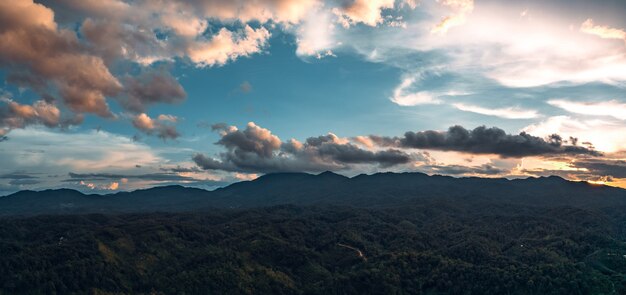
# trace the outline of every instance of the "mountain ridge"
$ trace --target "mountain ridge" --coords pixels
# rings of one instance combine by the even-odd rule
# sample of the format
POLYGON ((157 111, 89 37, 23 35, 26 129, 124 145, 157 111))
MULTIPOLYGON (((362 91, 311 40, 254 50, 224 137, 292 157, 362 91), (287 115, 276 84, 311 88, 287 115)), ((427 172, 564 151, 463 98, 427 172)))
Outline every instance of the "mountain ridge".
POLYGON ((394 206, 426 199, 443 199, 468 202, 494 202, 543 206, 606 207, 626 204, 626 190, 619 188, 566 180, 557 176, 518 179, 469 177, 459 178, 440 175, 429 175, 417 172, 361 174, 353 177, 348 177, 328 171, 316 175, 305 173, 273 173, 264 175, 254 180, 237 182, 222 188, 207 190, 179 185, 160 186, 132 191, 107 194, 87 194, 71 189, 50 189, 39 191, 24 190, 0 198, 0 216, 21 215, 95 213, 119 213, 165 211, 179 212, 184 211, 207 210, 211 208, 247 208, 289 204, 300 205, 330 204, 363 207, 394 206))

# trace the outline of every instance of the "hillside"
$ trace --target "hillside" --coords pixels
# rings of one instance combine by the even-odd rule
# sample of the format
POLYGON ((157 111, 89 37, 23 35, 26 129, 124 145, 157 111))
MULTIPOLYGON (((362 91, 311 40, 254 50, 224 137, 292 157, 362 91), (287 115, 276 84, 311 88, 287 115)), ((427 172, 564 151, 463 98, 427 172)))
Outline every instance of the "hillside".
POLYGON ((544 208, 500 205, 474 206, 436 201, 427 201, 398 208, 375 209, 329 206, 280 206, 261 209, 220 210, 204 213, 149 213, 143 214, 42 216, 23 219, 8 218, 0 219, 0 294, 332 294, 624 294, 626 290, 626 246, 624 239, 625 208, 616 208, 615 213, 569 208, 544 208))

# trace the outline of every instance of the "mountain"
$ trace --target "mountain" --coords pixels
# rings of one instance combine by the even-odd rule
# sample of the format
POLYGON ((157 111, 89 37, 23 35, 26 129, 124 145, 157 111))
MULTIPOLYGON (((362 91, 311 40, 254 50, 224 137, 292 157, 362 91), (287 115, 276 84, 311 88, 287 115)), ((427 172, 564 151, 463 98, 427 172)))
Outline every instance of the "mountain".
POLYGON ((369 175, 364 174, 349 178, 329 171, 316 175, 301 173, 278 173, 265 175, 251 181, 245 181, 212 191, 180 186, 167 186, 105 195, 87 194, 68 189, 36 191, 22 191, 0 198, 0 216, 17 215, 99 213, 166 212, 176 212, 206 210, 213 208, 250 208, 289 204, 296 205, 338 205, 368 208, 390 207, 428 200, 446 200, 453 203, 459 201, 475 205, 496 203, 501 204, 540 206, 546 207, 565 206, 581 208, 606 208, 626 205, 626 190, 612 187, 594 185, 584 182, 571 182, 555 176, 512 180, 483 178, 456 178, 438 175, 430 176, 420 173, 380 173, 369 175))

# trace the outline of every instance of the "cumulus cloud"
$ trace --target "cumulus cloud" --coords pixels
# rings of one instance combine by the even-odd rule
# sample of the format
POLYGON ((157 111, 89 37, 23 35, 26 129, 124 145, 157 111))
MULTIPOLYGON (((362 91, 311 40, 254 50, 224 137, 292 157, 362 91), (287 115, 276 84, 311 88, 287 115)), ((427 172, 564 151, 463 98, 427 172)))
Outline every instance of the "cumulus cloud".
POLYGON ((331 133, 321 136, 308 138, 303 143, 294 139, 283 141, 269 130, 250 122, 243 131, 233 126, 222 124, 214 125, 213 129, 220 132, 221 138, 217 143, 227 150, 214 157, 198 154, 194 155, 193 160, 201 168, 207 170, 221 170, 239 172, 259 172, 263 173, 272 172, 299 171, 318 172, 328 170, 334 170, 349 169, 353 165, 364 164, 377 165, 381 167, 388 167, 408 163, 411 159, 411 155, 396 149, 384 149, 373 151, 362 149, 345 138, 341 138, 331 133))
POLYGON ((383 9, 390 9, 394 7, 395 0, 354 0, 341 7, 333 9, 333 12, 339 17, 339 21, 344 28, 349 28, 351 24, 362 23, 369 26, 376 26, 384 21, 381 14, 383 9))
POLYGON ((446 131, 436 131, 432 130, 415 132, 410 131, 405 133, 403 137, 392 137, 370 136, 371 140, 381 146, 390 147, 424 149, 447 151, 456 151, 474 154, 494 154, 499 156, 516 158, 529 156, 572 155, 600 155, 600 153, 589 147, 578 146, 573 144, 567 145, 560 135, 554 134, 549 135, 546 139, 539 137, 533 136, 525 132, 515 135, 508 134, 503 130, 496 127, 488 128, 482 125, 470 131, 460 126, 452 126, 446 131))
POLYGON ((254 122, 249 122, 245 130, 241 131, 234 126, 216 125, 213 126, 213 130, 217 130, 221 131, 222 135, 221 139, 216 143, 223 146, 228 149, 243 153, 252 153, 263 158, 268 158, 272 157, 274 152, 280 148, 282 143, 278 137, 272 134, 270 130, 257 126, 254 122))
POLYGON ((214 125, 213 129, 220 132, 221 139, 216 143, 226 150, 214 156, 199 154, 193 155, 193 160, 201 169, 262 173, 282 171, 315 171, 351 169, 355 165, 372 165, 384 168, 413 163, 419 167, 435 173, 481 175, 493 175, 505 173, 502 169, 487 163, 477 166, 455 165, 441 165, 420 155, 407 151, 417 149, 460 152, 466 154, 495 154, 503 158, 542 157, 552 157, 564 155, 575 156, 601 156, 599 152, 588 146, 579 146, 575 139, 564 140, 560 135, 553 134, 544 139, 523 132, 517 135, 507 134, 497 127, 487 128, 483 126, 468 130, 460 126, 453 126, 447 131, 435 131, 407 132, 403 137, 390 137, 371 135, 366 137, 342 138, 330 133, 326 135, 308 138, 303 142, 294 139, 283 141, 269 130, 250 122, 245 130, 240 130, 236 127, 223 124, 214 125), (444 166, 451 166, 447 171, 444 166))
POLYGON ((314 56, 320 58, 329 55, 333 55, 332 50, 334 48, 338 45, 338 41, 335 40, 335 25, 331 19, 331 15, 329 12, 318 8, 309 12, 303 20, 300 26, 295 31, 297 47, 296 52, 297 56, 314 56))
POLYGON ((20 104, 10 99, 6 99, 3 101, 7 104, 0 108, 0 127, 11 128, 22 128, 31 124, 41 123, 49 127, 55 127, 59 125, 60 121, 60 111, 56 106, 43 100, 39 100, 30 105, 20 104))
POLYGON ((220 29, 220 31, 209 40, 202 42, 193 43, 187 50, 187 55, 196 65, 200 67, 218 65, 222 65, 229 61, 237 59, 239 57, 243 57, 260 52, 270 36, 270 32, 263 27, 255 29, 246 24, 242 33, 235 33, 225 28, 220 29))
POLYGON ((44 100, 38 100, 31 104, 21 104, 9 98, 5 97, 0 99, 0 128, 0 136, 6 139, 5 135, 9 133, 10 130, 18 128, 24 128, 30 125, 43 125, 52 128, 57 127, 64 128, 72 125, 76 125, 82 122, 82 116, 74 115, 73 117, 61 116, 61 112, 57 106, 52 102, 44 100))
POLYGON ((139 130, 145 133, 150 135, 155 134, 160 138, 164 140, 171 139, 177 139, 180 135, 179 133, 173 125, 165 123, 166 122, 175 123, 176 121, 175 117, 170 115, 159 115, 156 120, 149 117, 146 113, 141 113, 132 118, 132 124, 139 130))
POLYGON ((181 85, 169 73, 162 70, 157 70, 153 71, 147 71, 135 77, 127 77, 124 82, 125 88, 125 95, 119 98, 120 103, 128 110, 136 112, 145 112, 148 106, 158 103, 167 103, 169 104, 182 102, 186 97, 186 93, 181 85))
POLYGON ((463 111, 476 113, 484 115, 493 116, 509 119, 530 119, 539 117, 538 111, 532 110, 528 110, 514 107, 502 108, 485 108, 477 106, 469 105, 461 103, 454 103, 453 106, 458 109, 463 111))
MULTIPOLYGON (((263 51, 271 34, 267 28, 279 23, 286 28, 296 25, 314 8, 322 5, 316 0, 295 1, 291 0, 235 1, 169 1, 143 0, 130 2, 117 0, 97 1, 64 0, 35 3, 31 0, 20 0, 0 3, 0 67, 7 70, 7 81, 19 87, 33 89, 43 97, 58 96, 66 108, 56 108, 78 114, 89 113, 104 117, 115 118, 106 99, 114 98, 127 110, 137 114, 146 112, 148 107, 157 103, 178 103, 185 99, 186 93, 180 84, 164 69, 151 70, 144 68, 158 61, 178 61, 189 62, 199 67, 218 66, 263 51), (126 67, 119 67, 120 63, 131 61, 144 67, 136 77, 123 72, 126 67), (216 24, 218 29, 213 33, 210 22, 216 24), (114 73, 109 68, 122 71, 114 73)), ((52 120, 55 111, 51 108, 49 113, 39 109, 39 120, 46 125, 56 125, 52 120)), ((3 128, 3 134, 10 129, 3 128)))
POLYGON ((9 80, 23 86, 29 87, 43 94, 48 94, 49 86, 55 86, 64 102, 72 111, 92 113, 105 117, 112 116, 105 98, 107 96, 116 96, 122 89, 121 83, 111 74, 101 58, 86 51, 80 43, 73 32, 65 29, 59 28, 54 20, 54 12, 43 5, 34 3, 30 0, 20 0, 0 3, 0 59, 0 67, 9 69, 9 80))

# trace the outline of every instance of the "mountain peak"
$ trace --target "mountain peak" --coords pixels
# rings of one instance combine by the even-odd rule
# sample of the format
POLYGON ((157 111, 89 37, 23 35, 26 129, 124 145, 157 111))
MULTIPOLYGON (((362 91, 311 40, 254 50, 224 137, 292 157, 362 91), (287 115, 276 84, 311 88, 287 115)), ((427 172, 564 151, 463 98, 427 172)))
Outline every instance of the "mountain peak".
POLYGON ((326 171, 317 175, 318 177, 331 178, 341 178, 343 179, 348 177, 332 172, 333 171, 326 171))

